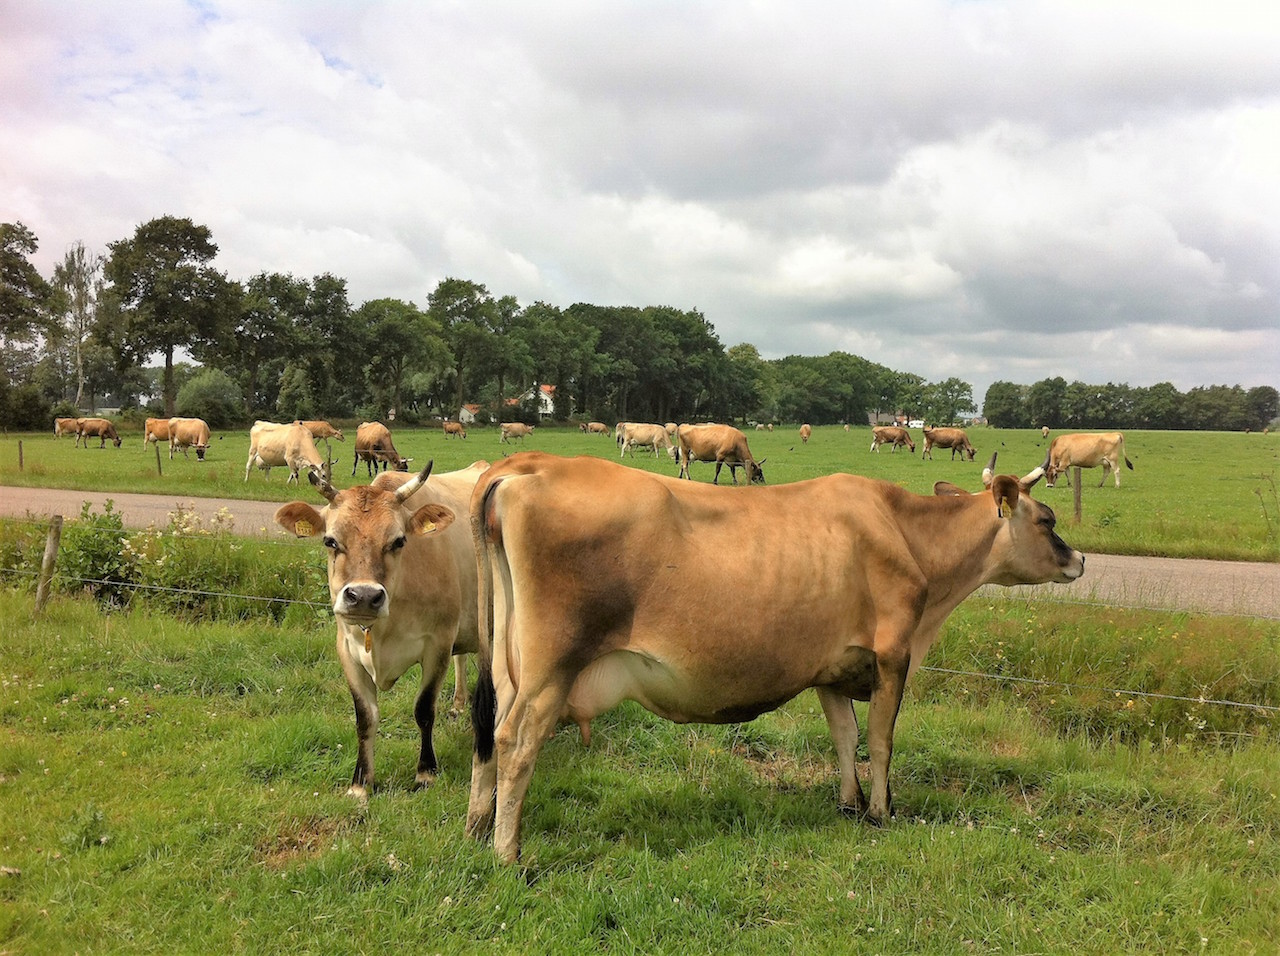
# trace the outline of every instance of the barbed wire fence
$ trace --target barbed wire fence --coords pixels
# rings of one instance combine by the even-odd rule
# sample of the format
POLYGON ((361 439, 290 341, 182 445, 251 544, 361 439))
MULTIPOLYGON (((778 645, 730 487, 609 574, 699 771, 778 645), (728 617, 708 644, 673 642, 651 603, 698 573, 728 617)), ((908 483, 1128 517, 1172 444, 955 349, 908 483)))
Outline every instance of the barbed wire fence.
MULTIPOLYGON (((920 666, 921 671, 993 682, 1129 698, 1137 698, 1248 710, 1263 715, 1280 714, 1280 706, 1199 696, 1176 695, 1128 688, 1097 686, 1073 682, 924 665, 920 666)), ((59 580, 85 587, 96 585, 139 592, 160 593, 214 599, 222 598, 273 605, 298 605, 333 619, 332 605, 327 601, 317 601, 299 597, 290 598, 171 586, 70 575, 60 571, 59 580)), ((121 539, 133 535, 161 535, 176 540, 188 539, 205 542, 224 537, 247 543, 294 547, 295 543, 286 538, 252 537, 233 536, 226 531, 193 533, 153 527, 143 529, 79 526, 79 533, 102 534, 121 539)), ((1148 607, 1059 598, 1003 597, 987 594, 992 599, 1067 605, 1094 608, 1100 607, 1133 610, 1153 610, 1148 607)), ((0 580, 11 579, 39 580, 47 572, 0 566, 0 580)), ((37 519, 20 519, 8 518, 0 524, 23 524, 35 529, 47 524, 37 519)))

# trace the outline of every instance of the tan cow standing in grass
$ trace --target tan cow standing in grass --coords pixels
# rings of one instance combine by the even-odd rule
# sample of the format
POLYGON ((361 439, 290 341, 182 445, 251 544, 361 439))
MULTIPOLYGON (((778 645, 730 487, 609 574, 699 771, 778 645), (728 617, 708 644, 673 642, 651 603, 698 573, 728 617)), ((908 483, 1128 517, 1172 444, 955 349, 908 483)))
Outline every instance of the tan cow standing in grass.
POLYGON ((750 484, 765 484, 764 474, 761 467, 766 459, 756 462, 749 449, 746 437, 740 430, 732 426, 717 424, 686 425, 678 426, 677 433, 678 446, 677 457, 680 464, 679 478, 691 479, 690 466, 693 461, 714 461, 716 465, 713 483, 717 485, 722 466, 727 464, 730 468, 732 483, 737 484, 736 469, 742 467, 750 484))

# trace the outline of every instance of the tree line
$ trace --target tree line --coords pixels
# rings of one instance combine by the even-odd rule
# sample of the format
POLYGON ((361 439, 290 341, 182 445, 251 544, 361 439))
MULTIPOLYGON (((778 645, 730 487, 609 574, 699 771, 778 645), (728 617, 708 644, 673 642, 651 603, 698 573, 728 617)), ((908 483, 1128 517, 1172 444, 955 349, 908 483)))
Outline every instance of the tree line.
POLYGON ((0 423, 9 428, 45 428, 53 415, 95 409, 107 398, 121 409, 144 405, 154 413, 199 415, 217 427, 262 418, 381 418, 393 408, 399 421, 457 417, 463 405, 479 405, 481 418, 533 420, 537 409, 510 404, 534 383, 554 385, 556 419, 761 421, 862 424, 873 413, 897 413, 935 423, 950 423, 976 410, 971 385, 955 377, 934 383, 845 352, 767 360, 748 342, 725 347, 711 322, 700 311, 669 306, 523 305, 510 295, 494 295, 482 283, 455 277, 443 278, 420 305, 391 297, 352 304, 345 279, 327 272, 308 279, 268 271, 235 281, 211 265, 218 251, 209 229, 186 218, 164 216, 144 223, 97 255, 76 242, 46 280, 31 263, 39 240, 22 222, 0 225, 0 423))
POLYGON ((1280 393, 1272 386, 1248 388, 1220 385, 1193 388, 1184 394, 1165 381, 1145 388, 1118 384, 1093 385, 1054 376, 1027 386, 1004 381, 993 382, 986 392, 983 409, 987 422, 996 427, 1018 428, 1037 427, 1094 429, 1117 428, 1259 431, 1269 426, 1280 411, 1280 393))

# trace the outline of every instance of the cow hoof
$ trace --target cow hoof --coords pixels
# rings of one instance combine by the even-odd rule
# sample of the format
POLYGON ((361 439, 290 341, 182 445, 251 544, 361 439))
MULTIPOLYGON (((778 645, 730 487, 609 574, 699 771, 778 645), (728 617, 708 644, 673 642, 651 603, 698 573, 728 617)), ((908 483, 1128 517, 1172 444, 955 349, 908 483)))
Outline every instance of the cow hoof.
POLYGON ((352 784, 347 791, 347 795, 356 799, 363 804, 367 804, 369 797, 369 791, 366 786, 358 784, 352 784))
POLYGON ((483 841, 487 839, 492 830, 494 819, 492 815, 479 815, 473 816, 469 815, 464 830, 466 836, 477 841, 483 841))
POLYGON ((430 787, 434 782, 436 778, 436 774, 429 772, 419 772, 416 776, 415 781, 411 789, 412 793, 430 787))

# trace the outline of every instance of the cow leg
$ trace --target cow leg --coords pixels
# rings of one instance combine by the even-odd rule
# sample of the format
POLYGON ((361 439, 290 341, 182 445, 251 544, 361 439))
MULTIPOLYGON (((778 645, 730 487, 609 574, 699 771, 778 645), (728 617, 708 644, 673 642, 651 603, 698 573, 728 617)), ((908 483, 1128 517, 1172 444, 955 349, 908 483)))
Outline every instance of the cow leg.
POLYGON ((420 755, 413 789, 417 790, 430 785, 438 772, 438 764, 434 750, 432 738, 435 718, 436 699, 439 693, 448 664, 448 655, 447 651, 434 659, 426 658, 422 661, 422 678, 414 710, 415 719, 421 734, 420 755))
POLYGON ((453 657, 455 681, 454 695, 450 709, 450 716, 457 716, 465 713, 468 705, 468 692, 466 680, 467 672, 466 654, 457 654, 453 657))
MULTIPOLYGON (((1103 487, 1108 476, 1108 472, 1112 470, 1110 461, 1104 458, 1101 463, 1101 479, 1098 487, 1103 487)), ((1119 475, 1118 470, 1115 470, 1116 487, 1119 487, 1119 475)))
POLYGON ((892 801, 888 778, 895 722, 901 703, 909 668, 909 652, 890 652, 877 653, 877 681, 872 691, 869 710, 867 739, 871 765, 871 790, 867 818, 875 825, 888 825, 891 816, 892 801))
POLYGON ((816 690, 827 720, 836 748, 840 771, 840 807, 854 810, 865 816, 869 807, 857 774, 857 748, 859 732, 856 718, 851 699, 829 688, 819 686, 816 690))
POLYGON ((359 453, 355 452, 353 459, 353 466, 351 474, 354 478, 359 461, 359 453))
POLYGON ((545 683, 535 691, 532 687, 531 675, 526 671, 523 684, 517 693, 510 712, 498 727, 495 743, 497 759, 497 791, 494 848, 500 861, 508 863, 518 862, 520 850, 520 828, 523 804, 540 749, 554 731, 558 718, 564 710, 569 690, 554 683, 545 683))
POLYGON ((374 744, 379 723, 378 690, 369 674, 348 652, 346 636, 343 628, 339 625, 337 639, 338 656, 353 700, 357 737, 357 759, 348 794, 366 801, 374 785, 374 744))
POLYGON ((256 456, 255 453, 250 453, 245 469, 245 483, 249 480, 250 473, 252 465, 256 456))

